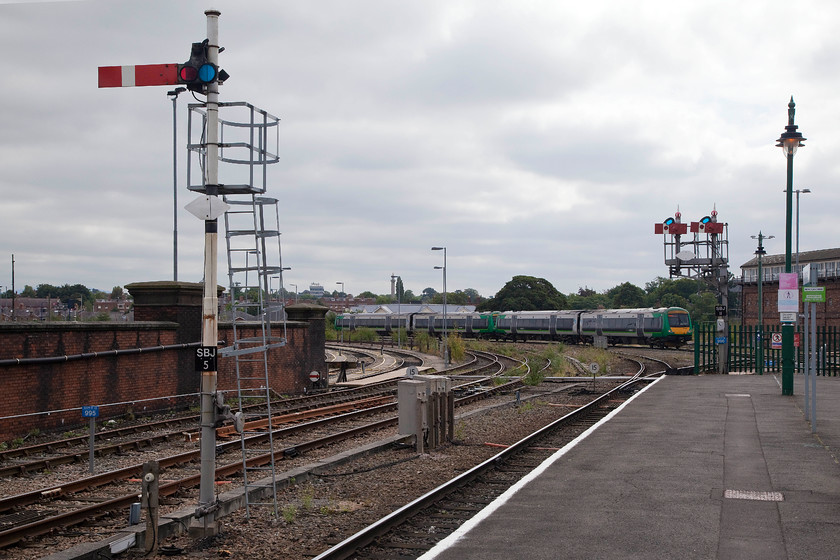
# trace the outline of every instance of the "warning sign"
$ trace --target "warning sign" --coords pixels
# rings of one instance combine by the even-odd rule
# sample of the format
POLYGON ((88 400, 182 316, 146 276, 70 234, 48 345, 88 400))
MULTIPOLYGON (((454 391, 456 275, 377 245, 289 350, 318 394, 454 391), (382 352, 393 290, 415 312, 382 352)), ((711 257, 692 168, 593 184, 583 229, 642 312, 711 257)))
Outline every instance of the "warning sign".
POLYGON ((771 349, 782 349, 782 333, 772 333, 771 338, 771 349))

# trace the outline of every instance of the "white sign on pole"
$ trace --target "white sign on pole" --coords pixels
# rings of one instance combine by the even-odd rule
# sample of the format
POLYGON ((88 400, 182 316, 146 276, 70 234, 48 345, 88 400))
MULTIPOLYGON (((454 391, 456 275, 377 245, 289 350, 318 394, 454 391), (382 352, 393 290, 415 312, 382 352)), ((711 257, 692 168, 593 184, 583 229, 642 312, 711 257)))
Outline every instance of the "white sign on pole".
POLYGON ((789 312, 794 313, 798 313, 799 303, 799 294, 798 289, 780 289, 778 293, 778 311, 781 313, 789 312))
POLYGON ((797 318, 797 312, 781 312, 780 315, 780 322, 785 323, 795 323, 797 318))

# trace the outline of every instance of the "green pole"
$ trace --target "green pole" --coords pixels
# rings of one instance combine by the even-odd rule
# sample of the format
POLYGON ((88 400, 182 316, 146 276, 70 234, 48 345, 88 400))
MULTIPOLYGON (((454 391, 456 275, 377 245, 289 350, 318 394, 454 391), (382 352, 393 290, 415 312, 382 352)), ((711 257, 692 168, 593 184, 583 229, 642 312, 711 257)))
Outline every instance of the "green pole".
MULTIPOLYGON (((778 141, 777 147, 782 147, 787 163, 786 214, 785 273, 791 273, 792 234, 793 180, 793 158, 797 150, 805 139, 797 130, 798 126, 794 124, 795 116, 795 104, 792 97, 788 105, 788 113, 789 121, 778 141)), ((782 324, 781 332, 782 336, 782 395, 793 395, 793 377, 794 365, 793 360, 794 324, 787 322, 782 324)))
POLYGON ((696 323, 694 333, 694 374, 697 375, 700 373, 700 349, 701 343, 700 341, 701 337, 700 333, 701 327, 699 323, 696 323))
MULTIPOLYGON (((793 395, 793 343, 794 325, 790 323, 782 323, 782 395, 793 395)), ((792 208, 793 174, 793 154, 787 154, 787 180, 786 203, 786 235, 785 272, 790 274, 791 270, 792 240, 792 208)))
POLYGON ((763 330, 763 303, 762 286, 763 282, 762 269, 762 258, 764 251, 762 244, 763 237, 760 231, 759 235, 758 266, 758 324, 757 326, 756 371, 758 375, 763 375, 764 362, 763 353, 764 339, 763 330))

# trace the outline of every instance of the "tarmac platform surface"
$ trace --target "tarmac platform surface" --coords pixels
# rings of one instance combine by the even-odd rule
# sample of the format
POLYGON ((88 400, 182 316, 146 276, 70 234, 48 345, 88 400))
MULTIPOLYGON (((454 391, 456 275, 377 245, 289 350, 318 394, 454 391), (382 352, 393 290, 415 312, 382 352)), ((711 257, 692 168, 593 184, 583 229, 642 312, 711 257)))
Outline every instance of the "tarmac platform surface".
POLYGON ((793 396, 782 396, 780 375, 664 376, 543 463, 539 469, 485 508, 479 515, 421 557, 425 560, 602 559, 840 559, 840 378, 817 378, 817 421, 815 434, 804 412, 804 376, 796 375, 793 396))

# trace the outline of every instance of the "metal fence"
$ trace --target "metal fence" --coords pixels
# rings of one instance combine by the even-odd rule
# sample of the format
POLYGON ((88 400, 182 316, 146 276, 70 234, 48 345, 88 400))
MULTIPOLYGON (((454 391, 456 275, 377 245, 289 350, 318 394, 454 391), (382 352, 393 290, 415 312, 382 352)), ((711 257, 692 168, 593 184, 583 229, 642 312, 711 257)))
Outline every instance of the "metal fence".
MULTIPOLYGON (((758 334, 756 327, 731 326, 727 337, 728 351, 728 368, 730 372, 755 372, 757 364, 758 334)), ((817 358, 816 363, 817 375, 828 376, 840 376, 840 330, 836 327, 818 327, 816 335, 817 358)), ((717 332, 715 323, 702 323, 695 326, 695 373, 717 370, 718 354, 716 340, 722 334, 717 332)), ((781 325, 764 325, 762 348, 765 373, 781 373, 781 344, 773 344, 774 332, 778 338, 781 334, 781 325)), ((805 348, 804 339, 801 325, 796 334, 800 343, 794 347, 794 365, 796 373, 804 373, 805 348)))

